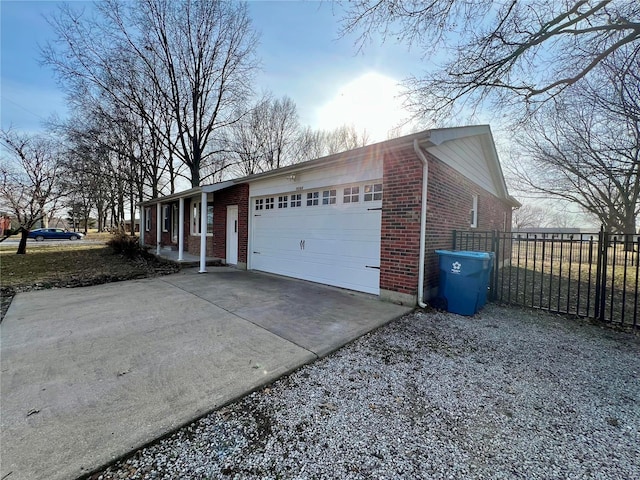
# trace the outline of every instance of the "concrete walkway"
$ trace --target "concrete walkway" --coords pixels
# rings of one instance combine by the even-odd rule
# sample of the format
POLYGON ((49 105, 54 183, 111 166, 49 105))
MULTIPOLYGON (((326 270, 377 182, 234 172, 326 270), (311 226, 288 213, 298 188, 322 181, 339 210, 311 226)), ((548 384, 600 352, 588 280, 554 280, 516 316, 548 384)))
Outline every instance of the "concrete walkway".
POLYGON ((211 267, 209 274, 197 274, 193 268, 171 276, 83 288, 40 291, 17 294, 0 328, 1 346, 1 411, 0 480, 43 479, 73 479, 84 475, 237 398, 407 312, 407 308, 379 301, 371 296, 270 275, 211 267))

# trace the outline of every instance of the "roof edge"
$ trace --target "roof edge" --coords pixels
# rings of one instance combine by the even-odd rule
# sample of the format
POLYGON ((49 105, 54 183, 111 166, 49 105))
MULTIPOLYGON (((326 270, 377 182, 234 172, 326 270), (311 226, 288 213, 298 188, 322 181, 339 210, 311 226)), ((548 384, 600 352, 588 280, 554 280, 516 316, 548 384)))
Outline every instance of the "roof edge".
POLYGON ((430 129, 391 139, 295 164, 264 172, 237 178, 218 183, 200 186, 166 196, 157 197, 138 203, 139 207, 193 196, 205 192, 209 193, 221 190, 235 185, 292 173, 359 159, 373 153, 383 153, 392 149, 408 147, 412 147, 415 140, 423 147, 436 146, 449 141, 474 136, 480 136, 484 138, 483 142, 486 157, 490 163, 489 167, 495 184, 499 191, 501 198, 516 207, 520 206, 519 202, 509 195, 489 124, 462 126, 430 129))

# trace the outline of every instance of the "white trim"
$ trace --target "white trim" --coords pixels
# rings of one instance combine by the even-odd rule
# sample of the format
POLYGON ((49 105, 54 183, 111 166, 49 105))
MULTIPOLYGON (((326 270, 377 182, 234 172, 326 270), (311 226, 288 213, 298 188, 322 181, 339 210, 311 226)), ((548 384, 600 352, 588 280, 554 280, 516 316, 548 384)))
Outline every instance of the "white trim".
POLYGON ((161 225, 160 221, 161 217, 161 210, 162 204, 158 202, 156 208, 156 255, 160 256, 161 244, 161 225))
POLYGON ((428 181, 428 161, 420 147, 416 139, 414 142, 414 150, 423 165, 422 186, 420 235, 419 254, 419 263, 418 267, 419 271, 417 299, 417 303, 421 308, 425 308, 424 297, 425 258, 426 242, 426 227, 427 205, 428 181))
POLYGON ((226 212, 225 259, 225 263, 233 265, 237 265, 238 261, 238 255, 239 247, 238 242, 239 238, 238 225, 239 221, 238 214, 239 210, 238 205, 228 205, 226 208, 226 212), (231 221, 235 222, 232 224, 229 222, 231 221))
MULTIPOLYGON (((194 227, 202 228, 201 218, 196 218, 197 215, 202 214, 202 198, 195 197, 191 198, 189 218, 190 220, 190 226, 189 228, 191 236, 197 237, 201 236, 201 231, 195 231, 194 227), (197 208, 197 213, 193 211, 197 208)), ((213 203, 212 199, 207 198, 206 206, 205 211, 205 216, 208 215, 209 207, 213 208, 213 203)), ((213 235, 213 230, 210 234, 208 230, 205 236, 212 237, 213 235)), ((207 222, 207 231, 209 225, 207 222)), ((212 222, 212 231, 214 226, 212 222)))
POLYGON ((140 207, 143 208, 146 214, 145 215, 141 214, 144 218, 144 222, 141 224, 144 224, 144 228, 147 232, 151 232, 151 207, 140 207))
POLYGON ((478 195, 473 195, 472 198, 472 208, 470 212, 471 214, 470 227, 473 228, 477 228, 478 224, 478 195))
POLYGON ((189 215, 190 223, 190 236, 198 236, 200 235, 199 231, 196 233, 197 228, 198 216, 201 211, 200 207, 197 206, 202 205, 197 197, 193 197, 190 202, 190 211, 189 215))
POLYGON ((144 239, 146 227, 146 215, 145 217, 146 209, 147 207, 140 205, 140 227, 139 244, 144 247, 144 239))
POLYGON ((183 261, 184 245, 184 197, 179 197, 179 222, 178 245, 178 261, 183 261))
POLYGON ((205 235, 200 235, 200 268, 199 273, 206 273, 206 245, 207 217, 207 192, 202 190, 201 197, 201 203, 200 214, 201 218, 200 229, 201 232, 205 232, 205 235), (202 205, 205 205, 205 208, 202 208, 202 205))
POLYGON ((162 232, 169 232, 171 225, 170 226, 171 221, 170 210, 171 205, 167 204, 163 204, 162 209, 162 232))
POLYGON ((149 200, 138 203, 141 205, 149 205, 154 204, 161 200, 161 201, 166 202, 177 199, 182 198, 198 197, 201 192, 212 193, 229 187, 241 182, 237 180, 230 180, 218 183, 196 187, 180 192, 173 194, 160 197, 155 197, 149 200))

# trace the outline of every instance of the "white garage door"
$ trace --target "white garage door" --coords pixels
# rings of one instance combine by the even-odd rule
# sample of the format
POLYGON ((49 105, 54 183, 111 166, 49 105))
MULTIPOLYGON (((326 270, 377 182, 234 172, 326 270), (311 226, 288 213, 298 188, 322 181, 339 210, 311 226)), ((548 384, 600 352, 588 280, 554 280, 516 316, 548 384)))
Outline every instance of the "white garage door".
POLYGON ((252 227, 251 268, 259 270, 375 294, 379 294, 380 242, 382 194, 382 181, 345 186, 329 187, 302 192, 288 193, 252 198, 252 227))

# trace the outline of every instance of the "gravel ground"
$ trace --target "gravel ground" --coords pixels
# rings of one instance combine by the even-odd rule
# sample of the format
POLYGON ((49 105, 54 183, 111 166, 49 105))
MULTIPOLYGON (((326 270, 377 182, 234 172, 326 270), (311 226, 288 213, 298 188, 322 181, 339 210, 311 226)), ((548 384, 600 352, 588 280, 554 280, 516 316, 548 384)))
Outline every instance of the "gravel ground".
POLYGON ((304 367, 273 384, 215 412, 91 478, 96 479, 320 478, 547 479, 640 479, 640 336, 543 313, 489 305, 472 319, 444 313, 414 313, 365 336, 328 357, 304 367))

